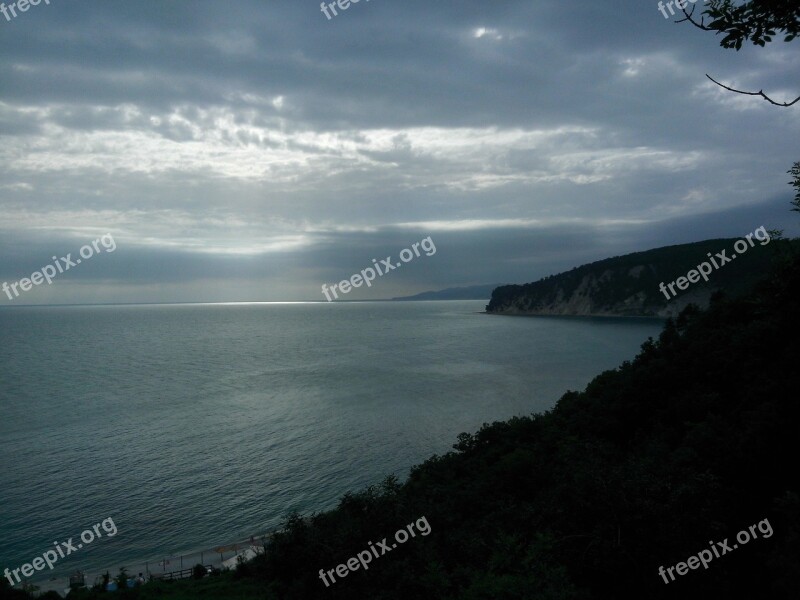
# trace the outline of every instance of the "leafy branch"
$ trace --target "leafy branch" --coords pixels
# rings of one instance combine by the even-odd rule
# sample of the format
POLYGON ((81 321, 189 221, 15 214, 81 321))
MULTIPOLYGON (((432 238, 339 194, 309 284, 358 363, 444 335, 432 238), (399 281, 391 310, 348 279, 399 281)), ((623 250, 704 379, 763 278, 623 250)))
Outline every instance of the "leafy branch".
MULTIPOLYGON (((785 33, 784 42, 791 42, 800 32, 800 3, 795 0, 750 0, 740 5, 735 5, 732 0, 711 0, 710 5, 698 19, 694 17, 695 5, 688 12, 684 1, 684 5, 681 9, 685 17, 675 23, 687 22, 704 31, 711 31, 726 35, 719 44, 724 48, 740 50, 744 41, 750 41, 754 44, 762 47, 771 42, 778 32, 785 33), (711 20, 706 23, 706 17, 711 20)), ((736 89, 723 84, 706 74, 707 78, 724 89, 739 94, 751 96, 759 96, 773 105, 781 107, 789 107, 800 101, 800 96, 790 102, 777 102, 762 91, 755 92, 736 89)))

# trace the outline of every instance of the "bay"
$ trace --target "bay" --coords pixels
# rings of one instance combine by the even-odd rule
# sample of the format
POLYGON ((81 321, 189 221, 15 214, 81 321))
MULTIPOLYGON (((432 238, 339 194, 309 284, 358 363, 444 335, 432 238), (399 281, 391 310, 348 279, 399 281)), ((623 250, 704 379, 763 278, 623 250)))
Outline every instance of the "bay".
POLYGON ((90 543, 43 574, 63 576, 76 569, 104 569, 207 547, 278 527, 292 510, 307 513, 332 507, 343 493, 376 483, 389 473, 404 477, 411 466, 450 449, 460 431, 475 432, 483 423, 548 410, 567 389, 582 389, 595 375, 634 357, 644 340, 659 333, 662 321, 649 319, 510 317, 481 315, 485 301, 272 304, 11 307, 0 310, 0 568, 17 568, 52 547, 111 516, 119 533, 90 543))

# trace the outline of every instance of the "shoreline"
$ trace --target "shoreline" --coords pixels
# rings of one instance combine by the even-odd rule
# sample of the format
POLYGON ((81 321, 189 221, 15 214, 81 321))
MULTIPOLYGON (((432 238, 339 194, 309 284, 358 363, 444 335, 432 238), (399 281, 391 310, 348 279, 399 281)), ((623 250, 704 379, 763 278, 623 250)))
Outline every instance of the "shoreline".
MULTIPOLYGON (((84 576, 85 588, 91 588, 107 571, 113 580, 118 574, 121 567, 125 568, 130 578, 134 578, 141 572, 147 581, 160 578, 165 575, 193 568, 197 563, 216 568, 223 568, 225 562, 240 555, 245 554, 248 550, 263 551, 263 545, 269 537, 280 529, 274 529, 264 533, 236 541, 178 554, 166 555, 149 560, 133 559, 137 562, 115 565, 114 567, 92 568, 80 571, 84 576)), ((77 569, 70 574, 46 579, 31 578, 20 584, 15 585, 13 589, 21 590, 26 585, 38 588, 34 594, 39 595, 53 590, 64 598, 69 589, 70 577, 76 573, 77 569)))
POLYGON ((553 318, 582 319, 595 318, 618 319, 641 319, 665 321, 671 317, 666 316, 652 315, 629 315, 597 314, 567 314, 537 313, 533 312, 529 313, 514 312, 516 313, 482 311, 477 314, 490 316, 527 317, 548 317, 553 318))

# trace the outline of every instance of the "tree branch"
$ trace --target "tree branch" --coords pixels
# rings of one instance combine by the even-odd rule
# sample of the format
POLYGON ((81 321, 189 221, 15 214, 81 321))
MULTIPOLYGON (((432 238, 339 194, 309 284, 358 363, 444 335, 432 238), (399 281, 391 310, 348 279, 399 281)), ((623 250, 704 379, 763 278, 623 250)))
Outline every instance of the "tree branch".
POLYGON ((759 96, 775 106, 784 107, 789 107, 800 101, 800 96, 791 102, 780 103, 773 100, 769 97, 761 89, 757 92, 749 92, 736 89, 727 86, 713 79, 710 75, 706 74, 706 77, 719 86, 729 91, 744 95, 755 96, 759 96))
POLYGON ((685 7, 681 9, 685 16, 684 18, 674 22, 676 23, 680 23, 688 21, 696 27, 702 30, 707 31, 717 31, 716 29, 712 29, 705 25, 704 21, 704 17, 701 16, 699 23, 692 18, 696 6, 692 6, 691 12, 687 12, 685 7))

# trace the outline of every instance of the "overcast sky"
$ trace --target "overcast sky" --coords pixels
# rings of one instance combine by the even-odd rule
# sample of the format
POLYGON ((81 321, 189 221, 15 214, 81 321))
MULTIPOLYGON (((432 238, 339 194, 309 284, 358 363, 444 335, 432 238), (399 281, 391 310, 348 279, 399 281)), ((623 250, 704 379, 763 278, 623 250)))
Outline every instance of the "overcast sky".
POLYGON ((376 299, 447 287, 500 282, 522 283, 607 256, 714 237, 739 237, 763 225, 797 235, 797 213, 789 213, 788 169, 800 156, 800 104, 787 109, 721 90, 704 77, 705 72, 730 85, 767 92, 783 102, 800 94, 799 42, 733 51, 720 48, 715 35, 665 19, 652 0, 426 0, 363 0, 328 20, 316 0, 49 0, 7 19, 0 17, 0 281, 15 282, 46 265, 109 232, 117 245, 11 301, 0 294, 0 304, 27 303, 324 300, 320 287, 345 278, 430 236, 437 248, 349 295, 347 299, 376 299))

